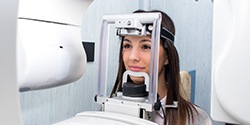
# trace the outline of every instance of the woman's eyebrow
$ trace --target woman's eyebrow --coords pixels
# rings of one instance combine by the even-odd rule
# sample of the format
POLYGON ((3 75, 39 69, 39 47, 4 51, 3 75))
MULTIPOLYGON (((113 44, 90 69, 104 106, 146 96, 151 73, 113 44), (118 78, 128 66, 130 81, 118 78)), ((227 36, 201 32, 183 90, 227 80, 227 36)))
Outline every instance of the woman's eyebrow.
POLYGON ((151 39, 143 39, 141 40, 139 41, 141 42, 151 42, 151 39))
POLYGON ((132 42, 128 39, 124 38, 123 41, 130 42, 132 42))

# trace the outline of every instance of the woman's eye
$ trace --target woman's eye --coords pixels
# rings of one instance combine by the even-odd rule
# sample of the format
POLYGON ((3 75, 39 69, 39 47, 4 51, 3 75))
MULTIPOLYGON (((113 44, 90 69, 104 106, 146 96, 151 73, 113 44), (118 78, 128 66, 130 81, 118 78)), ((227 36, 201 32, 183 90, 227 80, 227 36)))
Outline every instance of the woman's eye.
POLYGON ((141 50, 150 51, 151 50, 151 46, 147 45, 143 45, 141 48, 143 49, 141 50))
POLYGON ((132 46, 128 44, 124 44, 123 47, 123 49, 128 49, 132 48, 132 46))

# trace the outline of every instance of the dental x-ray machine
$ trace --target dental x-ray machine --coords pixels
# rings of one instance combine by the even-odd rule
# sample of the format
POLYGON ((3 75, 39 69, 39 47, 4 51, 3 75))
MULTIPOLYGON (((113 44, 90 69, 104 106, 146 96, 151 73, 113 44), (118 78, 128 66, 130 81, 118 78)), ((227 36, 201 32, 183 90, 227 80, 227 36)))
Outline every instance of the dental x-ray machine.
MULTIPOLYGON (((159 56, 154 56, 159 54, 160 31, 164 30, 161 26, 161 13, 135 13, 133 14, 107 15, 103 16, 101 31, 100 48, 99 68, 98 81, 98 92, 95 98, 97 103, 100 103, 102 111, 85 112, 77 114, 78 115, 74 118, 61 122, 60 125, 65 125, 69 123, 74 123, 74 121, 80 119, 86 123, 92 123, 90 124, 99 123, 108 124, 113 123, 126 124, 145 125, 143 124, 153 125, 157 123, 152 122, 154 119, 154 115, 155 111, 163 107, 178 108, 178 102, 176 101, 171 105, 164 105, 162 106, 160 101, 157 96, 158 70, 158 60, 159 56), (122 85, 123 87, 123 92, 116 92, 114 97, 110 98, 108 91, 107 93, 108 79, 108 73, 109 48, 109 44, 112 44, 109 38, 111 26, 112 24, 116 29, 116 33, 117 37, 122 36, 130 35, 139 36, 145 36, 151 32, 151 48, 150 73, 149 75, 143 72, 139 72, 125 71, 123 75, 122 85), (136 85, 136 84, 127 82, 128 76, 144 77, 145 81, 143 85, 136 85), (107 121, 107 123, 101 122, 103 121, 107 121)), ((119 47, 111 49, 118 51, 119 53, 119 47)))
MULTIPOLYGON (((96 99, 97 103, 102 105, 102 111, 85 112, 77 114, 76 117, 54 124, 57 125, 65 125, 72 124, 77 125, 98 123, 127 125, 132 124, 142 125, 147 124, 157 124, 150 121, 152 119, 151 114, 155 109, 155 105, 157 101, 157 78, 158 62, 158 56, 152 56, 158 54, 159 43, 154 41, 159 41, 161 18, 161 14, 146 14, 108 15, 104 16, 102 26, 100 59, 98 91, 96 99), (114 24, 117 29, 117 35, 145 35, 147 32, 145 25, 148 23, 153 24, 151 54, 150 74, 127 72, 124 75, 123 86, 127 82, 126 80, 128 75, 139 76, 145 77, 145 83, 144 90, 148 93, 146 97, 130 97, 125 93, 116 93, 116 97, 110 98, 107 94, 107 63, 108 59, 107 54, 109 42, 107 37, 109 32, 109 25, 114 24)), ((33 90, 47 88, 65 84, 76 80, 82 75, 83 71, 78 71, 78 68, 85 69, 85 55, 81 44, 80 33, 80 29, 77 24, 55 20, 52 18, 37 18, 36 15, 28 14, 32 9, 36 10, 39 5, 48 5, 46 4, 37 3, 37 6, 26 11, 27 13, 21 13, 22 10, 17 14, 18 1, 9 0, 7 1, 1 1, 0 15, 6 15, 2 12, 8 12, 7 20, 3 20, 3 23, 8 24, 9 28, 4 25, 0 25, 1 40, 0 44, 1 58, 1 78, 0 89, 4 94, 0 95, 1 99, 0 110, 1 108, 0 124, 13 124, 22 125, 20 115, 18 95, 16 89, 23 91, 33 90), (15 27, 16 21, 18 25, 18 31, 15 27), (3 54, 9 52, 10 57, 3 54), (15 37, 17 37, 17 42, 13 42, 15 37), (47 62, 49 57, 51 57, 51 62, 47 62), (35 81, 39 85, 32 85, 35 81), (7 33, 7 35, 2 36, 2 33, 7 33), (17 55, 15 47, 17 43, 17 55), (14 63, 17 59, 18 65, 14 63), (18 20, 14 18, 18 15, 18 20), (18 58, 14 59, 18 54, 18 58)), ((235 1, 231 0, 214 1, 214 19, 212 69, 212 88, 211 115, 214 120, 240 124, 250 124, 249 117, 249 108, 250 102, 248 97, 250 87, 248 74, 249 62, 249 32, 250 27, 249 22, 250 17, 249 13, 250 3, 248 0, 235 1)), ((26 5, 36 4, 31 0, 29 0, 26 5)), ((177 101, 168 107, 177 107, 177 101)), ((19 3, 24 6, 24 0, 19 3)), ((24 8, 19 5, 19 9, 24 8)), ((42 8, 37 10, 46 10, 42 8)), ((72 5, 77 6, 79 3, 72 5)))
MULTIPOLYGON (((57 9, 62 10, 60 7, 66 6, 70 3, 71 9, 67 11, 77 10, 76 6, 84 6, 86 1, 78 3, 80 1, 68 2, 62 3, 62 2, 47 0, 42 1, 24 0, 19 3, 18 8, 17 18, 16 19, 17 27, 13 27, 17 32, 16 37, 17 41, 12 45, 16 45, 13 51, 17 53, 13 55, 13 58, 17 57, 14 61, 17 67, 13 69, 13 77, 14 78, 13 85, 17 82, 17 87, 21 92, 25 91, 42 89, 54 87, 75 81, 80 78, 84 71, 86 64, 86 56, 81 43, 80 24, 73 22, 75 18, 64 16, 67 12, 56 11, 57 9), (64 5, 52 6, 55 11, 48 13, 40 7, 47 6, 60 3, 64 5)), ((97 98, 97 102, 104 105, 103 111, 79 113, 76 117, 57 123, 54 125, 83 124, 88 124, 88 120, 92 124, 93 122, 109 124, 135 124, 139 125, 150 124, 157 124, 145 119, 147 119, 145 112, 142 117, 144 119, 139 118, 141 111, 146 112, 152 112, 157 98, 156 90, 157 86, 157 77, 151 77, 158 73, 158 56, 152 56, 158 53, 159 42, 153 42, 152 49, 154 53, 150 54, 154 59, 151 60, 152 63, 151 68, 150 77, 144 73, 135 74, 137 73, 126 72, 125 77, 128 75, 143 76, 145 77, 147 86, 144 87, 148 93, 148 97, 140 100, 140 101, 130 98, 125 99, 122 97, 112 98, 108 98, 105 91, 106 85, 105 73, 107 73, 106 60, 106 56, 108 48, 104 48, 109 42, 105 34, 109 32, 108 25, 114 22, 119 31, 119 35, 125 35, 129 33, 136 35, 146 35, 145 23, 152 23, 154 28, 152 32, 152 41, 159 41, 161 18, 161 14, 134 14, 132 15, 116 15, 104 16, 103 20, 101 40, 101 56, 100 63, 103 63, 99 71, 99 84, 97 98), (123 112, 117 112, 117 108, 129 107, 129 112, 125 112, 125 110, 120 110, 123 112), (153 82, 155 84, 149 84, 149 82, 153 82), (111 108, 116 105, 115 109, 111 108)), ((19 117, 17 123, 21 125, 20 116, 17 116, 15 119, 19 117)), ((16 111, 18 115, 20 112, 18 105, 14 107, 18 107, 16 111)), ((69 15, 75 15, 76 18, 78 15, 73 12, 69 15)), ((13 91, 17 88, 11 87, 13 91)), ((16 5, 17 5, 19 1, 15 1, 16 5)), ((19 102, 17 97, 17 99, 15 104, 19 102)), ((3 121, 3 123, 8 124, 8 122, 3 121)), ((18 97, 17 93, 13 96, 18 97)), ((2 104, 6 107, 5 103, 2 104)))
MULTIPOLYGON (((156 107, 161 108, 156 106, 159 101, 157 96, 158 70, 158 63, 159 57, 154 55, 159 55, 159 51, 160 31, 164 29, 161 26, 161 13, 135 13, 133 14, 109 15, 103 17, 101 46, 102 48, 100 52, 100 63, 98 88, 97 101, 99 104, 103 104, 103 110, 109 112, 114 112, 131 115, 145 119, 152 120, 153 116, 148 113, 153 113, 156 107), (132 35, 137 36, 146 36, 150 30, 151 34, 151 47, 150 74, 139 72, 125 71, 123 75, 122 85, 123 87, 123 93, 115 93, 115 97, 111 98, 110 99, 106 92, 107 80, 107 67, 108 67, 106 63, 109 57, 107 57, 108 53, 108 46, 110 42, 107 38, 109 32, 108 28, 110 24, 114 24, 117 30, 117 35, 120 36, 132 35), (129 75, 137 77, 144 77, 145 81, 145 86, 134 86, 134 84, 128 83, 127 79, 129 75)), ((164 107, 177 107, 177 102, 173 102, 173 105, 168 105, 164 107)))

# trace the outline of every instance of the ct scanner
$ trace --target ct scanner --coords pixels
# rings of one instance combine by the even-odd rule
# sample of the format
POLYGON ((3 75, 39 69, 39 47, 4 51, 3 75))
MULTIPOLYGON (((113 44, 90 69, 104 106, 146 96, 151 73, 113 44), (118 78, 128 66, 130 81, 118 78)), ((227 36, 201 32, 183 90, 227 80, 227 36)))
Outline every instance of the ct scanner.
MULTIPOLYGON (((35 3, 31 0, 23 0, 22 3, 17 0, 8 0, 6 1, 0 1, 0 15, 1 19, 0 30, 0 59, 1 57, 0 73, 1 77, 0 82, 0 97, 1 101, 0 106, 0 124, 22 125, 20 113, 20 106, 19 102, 18 91, 24 91, 42 89, 62 85, 79 79, 83 75, 84 70, 78 71, 78 68, 85 69, 86 63, 86 56, 81 44, 79 44, 80 24, 77 20, 77 16, 73 14, 76 18, 66 18, 59 13, 46 13, 39 15, 33 15, 29 11, 21 10, 23 5, 29 8, 30 3, 38 5, 32 9, 38 12, 45 9, 41 9, 39 5, 44 4, 49 5, 54 3, 49 0, 45 0, 41 3, 35 3), (44 69, 40 68, 43 64, 51 66, 45 68, 52 70, 45 77, 38 77, 34 72, 40 71, 44 73, 44 69), (48 60, 44 60, 44 56, 51 56, 53 62, 48 62, 48 60), (24 33, 34 31, 34 35, 30 36, 24 33), (44 32, 44 28, 51 28, 50 32, 44 32), (61 31, 67 31, 74 32, 73 34, 60 32, 61 31), (40 39, 43 43, 36 43, 40 39), (39 85, 32 85, 35 81, 39 85), (39 35, 49 33, 42 37, 39 35), (33 55, 35 54, 41 55, 38 57, 33 55), (25 5, 25 1, 29 3, 25 5), (42 48, 37 48, 38 45, 42 48), (21 64, 23 67, 18 66, 21 64)), ((249 117, 249 107, 250 101, 247 96, 249 93, 250 84, 248 83, 250 80, 247 73, 247 69, 250 69, 249 64, 249 51, 248 42, 250 38, 248 34, 250 26, 248 22, 250 18, 249 12, 250 2, 246 0, 237 1, 231 0, 214 1, 214 11, 212 63, 211 115, 214 120, 219 121, 240 124, 250 124, 249 117)), ((54 124, 57 125, 77 125, 83 122, 86 124, 94 124, 93 122, 99 123, 104 121, 110 124, 155 124, 155 123, 132 116, 117 113, 103 112, 84 112, 78 114, 73 118, 54 124)), ((76 12, 82 13, 92 1, 77 1, 62 3, 61 7, 72 4, 74 12, 70 13, 66 12, 63 13, 71 15, 76 12)))

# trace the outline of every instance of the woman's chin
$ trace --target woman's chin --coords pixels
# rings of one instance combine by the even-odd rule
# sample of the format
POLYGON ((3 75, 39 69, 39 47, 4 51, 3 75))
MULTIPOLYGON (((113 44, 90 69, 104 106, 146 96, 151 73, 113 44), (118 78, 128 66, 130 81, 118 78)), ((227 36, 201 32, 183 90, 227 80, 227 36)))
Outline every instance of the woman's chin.
POLYGON ((142 77, 131 77, 132 81, 136 84, 144 84, 144 78, 142 77))

